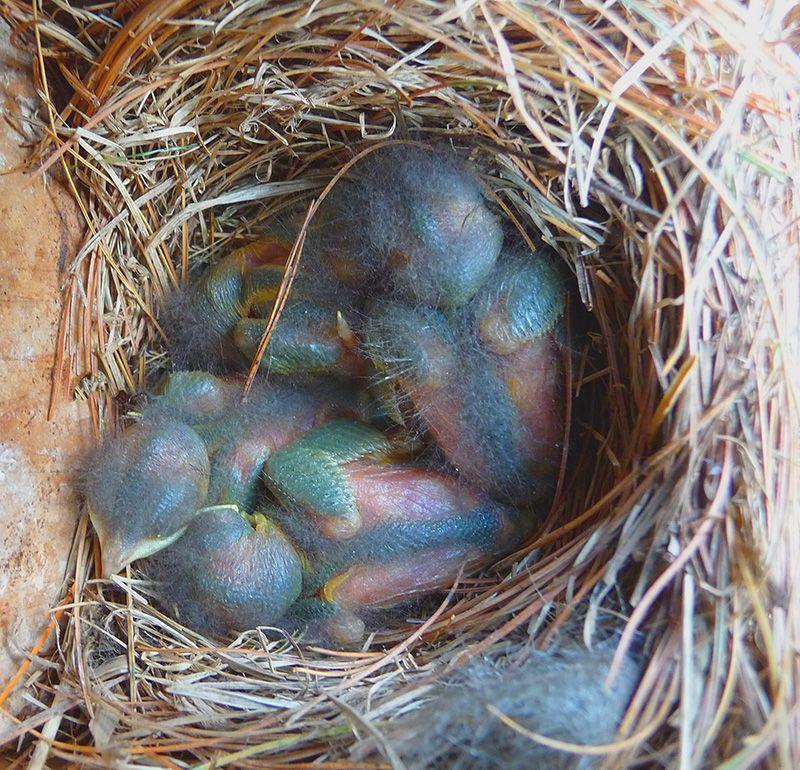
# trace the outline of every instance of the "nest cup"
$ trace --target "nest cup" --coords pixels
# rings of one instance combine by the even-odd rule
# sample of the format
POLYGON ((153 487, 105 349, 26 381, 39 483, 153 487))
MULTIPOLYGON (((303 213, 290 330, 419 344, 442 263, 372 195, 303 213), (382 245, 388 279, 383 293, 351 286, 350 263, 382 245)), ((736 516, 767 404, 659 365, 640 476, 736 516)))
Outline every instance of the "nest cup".
POLYGON ((252 631, 222 647, 160 614, 137 573, 98 581, 98 547, 83 517, 72 561, 74 601, 64 613, 50 667, 36 667, 25 683, 41 715, 17 749, 84 766, 256 767, 315 762, 341 768, 357 740, 424 703, 433 677, 476 656, 515 659, 572 631, 589 643, 609 622, 621 629, 620 654, 634 646, 646 663, 606 765, 788 767, 800 765, 797 695, 800 618, 794 589, 798 547, 797 450, 798 164, 796 145, 799 65, 790 43, 798 22, 770 3, 750 11, 737 6, 567 3, 274 3, 153 1, 107 7, 6 2, 2 12, 32 54, 45 104, 39 164, 63 164, 88 221, 85 243, 69 267, 55 386, 59 397, 85 398, 99 433, 113 429, 127 397, 140 392, 169 367, 155 311, 164 295, 228 251, 258 237, 275 218, 310 203, 356 154, 390 138, 450 144, 476 165, 496 210, 522 232, 554 249, 573 276, 570 458, 546 522, 527 548, 480 574, 463 578, 440 603, 400 617, 353 654, 326 650, 297 639, 252 631), (48 711, 54 697, 72 709, 48 711), (33 732, 47 718, 49 735, 33 732))

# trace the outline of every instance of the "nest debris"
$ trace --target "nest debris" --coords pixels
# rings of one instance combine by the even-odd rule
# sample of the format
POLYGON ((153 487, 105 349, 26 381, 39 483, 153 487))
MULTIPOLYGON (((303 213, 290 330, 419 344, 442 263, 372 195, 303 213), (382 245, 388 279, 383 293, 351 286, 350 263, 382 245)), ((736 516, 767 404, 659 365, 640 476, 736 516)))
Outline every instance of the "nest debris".
POLYGON ((68 269, 53 398, 84 398, 99 433, 114 426, 120 395, 137 393, 168 364, 154 310, 161 298, 218 256, 256 236, 271 218, 312 199, 358 149, 394 136, 447 141, 471 154, 507 217, 542 235, 572 269, 591 327, 574 358, 572 442, 578 450, 542 534, 523 553, 455 586, 436 611, 383 632, 357 653, 342 653, 250 631, 223 648, 171 621, 151 606, 137 576, 97 581, 97 546, 83 518, 75 539, 71 593, 59 610, 58 643, 48 665, 33 664, 22 679, 30 709, 12 736, 16 763, 143 767, 379 767, 347 758, 356 736, 419 707, 434 675, 482 653, 513 655, 526 646, 544 647, 578 611, 586 640, 609 612, 626 615, 621 650, 639 636, 648 662, 606 765, 765 767, 800 766, 800 650, 798 348, 800 205, 798 14, 782 4, 533 2, 251 2, 247 0, 180 0, 106 4, 3 0, 0 10, 31 57, 43 101, 43 141, 31 163, 44 169, 62 166, 86 217, 88 237, 68 269))

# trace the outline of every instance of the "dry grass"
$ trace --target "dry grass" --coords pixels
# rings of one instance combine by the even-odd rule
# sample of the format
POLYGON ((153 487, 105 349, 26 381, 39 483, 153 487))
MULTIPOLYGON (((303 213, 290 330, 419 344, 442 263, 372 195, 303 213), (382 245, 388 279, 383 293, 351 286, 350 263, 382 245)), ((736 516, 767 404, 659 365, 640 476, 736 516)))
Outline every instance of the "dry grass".
POLYGON ((346 756, 356 737, 417 706, 432 675, 486 649, 544 643, 580 606, 587 639, 601 614, 623 606, 629 617, 621 648, 641 634, 648 666, 619 734, 625 740, 607 766, 786 768, 799 766, 800 502, 798 495, 798 347, 800 195, 798 13, 778 1, 743 5, 724 0, 516 3, 501 0, 275 3, 246 0, 149 0, 104 4, 4 0, 0 7, 34 57, 38 83, 50 103, 38 165, 63 164, 83 204, 89 234, 69 270, 55 397, 85 397, 100 431, 114 415, 112 396, 136 391, 164 365, 161 334, 151 316, 160 296, 206 261, 256 235, 274 213, 314 195, 356 150, 387 136, 442 137, 471 150, 507 215, 541 232, 571 266, 594 327, 575 359, 573 441, 581 448, 540 538, 513 561, 459 585, 421 625, 403 625, 358 653, 337 653, 250 632, 222 650, 151 609, 136 579, 95 580, 96 547, 84 521, 77 533, 74 562, 74 600, 65 605, 56 655, 31 666, 22 681, 31 708, 15 734, 34 740, 9 744, 29 766, 144 767, 357 767, 346 756))

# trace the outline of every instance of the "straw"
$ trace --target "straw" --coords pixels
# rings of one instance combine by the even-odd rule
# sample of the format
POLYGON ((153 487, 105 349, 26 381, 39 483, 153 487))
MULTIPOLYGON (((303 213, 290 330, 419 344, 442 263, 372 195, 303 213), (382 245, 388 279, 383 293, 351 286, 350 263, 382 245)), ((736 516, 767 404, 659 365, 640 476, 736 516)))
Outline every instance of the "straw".
MULTIPOLYGON (((797 18, 776 3, 668 2, 374 2, 256 3, 249 0, 150 0, 115 5, 6 0, 0 7, 32 61, 47 107, 32 168, 66 166, 88 222, 85 243, 68 268, 54 398, 88 397, 98 429, 114 428, 111 398, 154 380, 168 365, 153 315, 162 295, 228 251, 257 237, 274 216, 308 208, 349 159, 387 137, 449 142, 472 158, 507 218, 554 248, 573 272, 583 311, 572 316, 572 459, 544 531, 522 552, 482 574, 462 579, 438 615, 436 604, 379 631, 360 652, 342 653, 254 630, 222 647, 160 614, 137 575, 97 581, 90 533, 83 534, 72 602, 64 606, 52 671, 29 666, 20 684, 45 715, 55 701, 80 704, 60 718, 55 736, 28 730, 49 745, 48 761, 83 767, 358 767, 346 758, 362 722, 376 729, 417 707, 433 678, 481 651, 545 643, 576 609, 588 640, 607 614, 628 616, 619 656, 636 636, 648 662, 606 766, 786 768, 800 765, 798 561, 800 550, 798 355, 800 180, 797 18)), ((7 746, 24 757, 36 742, 7 746)))

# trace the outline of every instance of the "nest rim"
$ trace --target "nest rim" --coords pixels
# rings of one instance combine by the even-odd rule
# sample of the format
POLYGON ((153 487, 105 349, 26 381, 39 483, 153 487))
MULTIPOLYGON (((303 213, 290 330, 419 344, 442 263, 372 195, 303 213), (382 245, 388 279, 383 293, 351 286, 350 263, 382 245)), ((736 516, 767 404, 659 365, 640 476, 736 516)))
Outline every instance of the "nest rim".
POLYGON ((83 517, 71 563, 76 599, 65 598, 55 659, 69 688, 83 697, 84 740, 66 728, 53 754, 88 765, 104 756, 100 745, 114 735, 135 752, 211 764, 213 755, 244 766, 255 757, 311 756, 331 762, 352 738, 351 714, 318 694, 287 718, 202 696, 176 674, 169 697, 164 671, 216 667, 221 680, 251 676, 272 699, 292 701, 314 681, 324 691, 362 704, 371 688, 395 688, 396 715, 408 711, 407 690, 475 654, 521 655, 526 645, 547 646, 580 608, 580 632, 588 644, 603 615, 627 614, 619 655, 638 639, 647 651, 647 664, 609 763, 712 761, 730 767, 800 760, 800 744, 791 732, 796 678, 790 652, 797 609, 775 596, 791 593, 792 561, 774 533, 796 488, 787 433, 798 425, 790 366, 795 350, 785 331, 796 301, 781 289, 797 273, 766 244, 794 238, 792 173, 800 164, 784 152, 779 128, 791 125, 793 100, 767 73, 793 71, 797 59, 776 48, 755 64, 743 99, 737 40, 747 21, 736 16, 727 35, 701 3, 681 15, 668 9, 635 15, 636 30, 621 16, 568 3, 562 14, 537 6, 537 18, 496 2, 449 15, 355 1, 335 16, 332 4, 250 7, 247 2, 209 4, 215 27, 192 24, 193 2, 175 0, 166 25, 151 2, 113 16, 79 12, 57 18, 56 8, 9 3, 5 14, 31 52, 46 101, 49 135, 39 150, 42 168, 62 163, 92 230, 69 271, 56 382, 59 397, 84 397, 99 431, 119 416, 113 395, 140 392, 149 373, 164 368, 153 306, 168 287, 186 279, 193 267, 252 236, 269 216, 334 183, 353 134, 374 149, 405 124, 427 137, 441 135, 477 151, 496 202, 524 231, 534 227, 569 266, 594 325, 573 364, 574 430, 586 438, 572 472, 582 483, 565 485, 540 534, 526 549, 451 592, 420 623, 372 638, 359 654, 327 650, 252 630, 224 647, 178 626, 149 605, 135 573, 102 584, 93 578, 99 554, 83 517), (712 96, 699 76, 713 49, 715 66, 736 73, 712 96), (175 711, 161 726, 127 707, 138 698, 175 711), (56 109, 47 83, 64 79, 74 98, 56 109), (195 736, 206 724, 239 725, 237 734, 221 727, 206 746, 195 736), (752 149, 751 135, 777 127, 761 154, 752 149), (138 738, 145 725, 171 738, 148 745, 138 738), (89 659, 106 643, 118 668, 89 659), (269 740, 246 748, 253 730, 266 724, 269 740), (99 711, 115 724, 93 732, 89 720, 99 711), (740 200, 725 180, 731 175, 753 200, 740 200), (178 713, 195 714, 191 730, 173 724, 178 713), (278 50, 268 55, 254 41, 265 34, 278 50), (719 146, 733 147, 737 164, 720 157, 719 146), (784 218, 768 212, 769 201, 781 202, 784 218), (326 170, 309 183, 308 169, 326 170), (549 24, 566 36, 559 45, 549 24), (754 702, 737 705, 749 689, 754 702), (283 157, 287 173, 275 179, 283 157))

